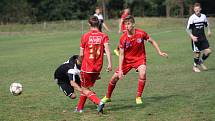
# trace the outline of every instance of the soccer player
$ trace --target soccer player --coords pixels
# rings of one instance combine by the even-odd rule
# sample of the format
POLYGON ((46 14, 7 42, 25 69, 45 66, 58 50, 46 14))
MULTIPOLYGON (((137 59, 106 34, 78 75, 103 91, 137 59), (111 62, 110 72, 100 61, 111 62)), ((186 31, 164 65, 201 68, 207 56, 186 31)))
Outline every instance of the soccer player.
POLYGON ((144 43, 147 42, 151 43, 152 45, 160 56, 167 57, 168 55, 160 50, 158 44, 144 31, 140 29, 134 28, 135 22, 134 18, 130 15, 124 19, 123 23, 125 24, 126 30, 128 32, 123 33, 123 34, 120 39, 120 46, 119 44, 120 50, 119 61, 119 65, 111 79, 109 83, 108 88, 106 95, 102 100, 102 102, 106 103, 111 101, 111 96, 114 89, 119 79, 122 79, 123 75, 126 75, 132 68, 136 69, 137 72, 138 70, 138 89, 136 95, 136 104, 141 104, 143 103, 141 97, 142 97, 142 93, 145 85, 146 79, 146 58, 145 47, 144 43))
POLYGON ((102 27, 103 25, 105 29, 107 29, 105 30, 109 32, 110 31, 106 24, 105 25, 104 19, 102 13, 102 9, 100 7, 96 7, 95 13, 94 16, 96 16, 98 18, 99 22, 99 27, 98 28, 101 33, 102 31, 102 27))
POLYGON ((191 39, 192 48, 194 56, 194 60, 193 71, 196 72, 201 72, 200 68, 204 70, 207 70, 207 68, 203 63, 209 56, 210 55, 212 51, 209 46, 209 43, 207 39, 204 31, 204 27, 207 27, 208 29, 208 34, 209 38, 211 35, 210 26, 209 28, 209 23, 205 15, 201 13, 201 7, 199 3, 195 3, 194 6, 193 11, 194 9, 194 14, 190 16, 187 25, 187 32, 191 39), (201 55, 202 52, 202 57, 201 55))
MULTIPOLYGON (((131 9, 127 8, 125 9, 124 9, 120 19, 119 22, 119 29, 118 33, 122 33, 121 32, 123 33, 126 32, 125 23, 124 25, 123 21, 129 14, 130 16, 130 10, 131 9)), ((114 51, 114 52, 118 57, 119 55, 119 47, 117 47, 114 51)))
POLYGON ((73 55, 69 60, 62 64, 56 69, 54 74, 54 78, 57 83, 62 91, 64 92, 66 96, 70 97, 71 99, 75 99, 76 97, 74 90, 75 88, 77 91, 81 91, 80 82, 81 84, 79 74, 80 74, 81 60, 80 56, 76 55, 73 55))
POLYGON ((82 57, 81 76, 81 86, 82 90, 77 107, 77 111, 83 110, 85 102, 87 98, 93 102, 98 105, 98 112, 103 114, 103 110, 104 104, 90 88, 93 87, 95 82, 99 76, 103 63, 103 58, 104 48, 107 55, 108 64, 107 68, 107 72, 112 70, 112 63, 111 56, 108 43, 109 39, 107 35, 103 33, 98 30, 99 22, 98 18, 94 16, 93 16, 89 18, 88 22, 90 26, 90 31, 84 34, 82 37, 80 45, 80 56, 82 57))

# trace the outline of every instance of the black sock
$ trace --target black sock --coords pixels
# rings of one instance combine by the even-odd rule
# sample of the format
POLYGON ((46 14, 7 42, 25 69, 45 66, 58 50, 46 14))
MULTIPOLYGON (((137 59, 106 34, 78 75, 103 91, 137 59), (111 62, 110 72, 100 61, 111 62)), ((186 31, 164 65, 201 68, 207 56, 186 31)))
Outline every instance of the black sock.
POLYGON ((204 61, 208 58, 210 54, 207 55, 203 54, 202 59, 204 61))
POLYGON ((200 65, 201 61, 200 61, 199 57, 195 57, 197 58, 194 58, 194 62, 196 65, 200 65))

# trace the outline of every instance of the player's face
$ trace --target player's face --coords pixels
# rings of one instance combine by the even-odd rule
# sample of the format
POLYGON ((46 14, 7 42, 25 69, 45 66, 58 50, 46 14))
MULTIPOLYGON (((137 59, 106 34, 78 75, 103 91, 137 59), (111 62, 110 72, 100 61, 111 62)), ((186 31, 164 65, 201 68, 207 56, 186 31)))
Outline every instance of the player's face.
POLYGON ((97 9, 95 10, 96 14, 100 14, 101 12, 101 10, 99 9, 97 9))
POLYGON ((194 7, 194 11, 196 15, 199 15, 201 11, 201 8, 199 6, 195 6, 197 7, 194 7))
POLYGON ((127 21, 126 23, 125 21, 125 26, 127 31, 132 31, 134 27, 134 23, 130 22, 132 21, 127 21))

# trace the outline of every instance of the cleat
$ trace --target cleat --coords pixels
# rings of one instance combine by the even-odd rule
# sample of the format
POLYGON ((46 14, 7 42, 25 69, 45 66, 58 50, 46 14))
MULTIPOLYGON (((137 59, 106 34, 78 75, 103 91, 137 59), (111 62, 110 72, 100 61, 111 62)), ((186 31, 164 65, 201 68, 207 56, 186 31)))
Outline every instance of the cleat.
POLYGON ((83 113, 83 109, 79 110, 78 111, 77 106, 74 111, 76 113, 83 113))
POLYGON ((106 97, 107 96, 103 97, 101 101, 104 103, 111 102, 111 99, 106 97))
POLYGON ((193 66, 192 70, 195 72, 201 72, 199 68, 197 66, 193 66))
POLYGON ((136 104, 143 104, 141 97, 136 97, 136 104))
POLYGON ((98 113, 102 113, 103 115, 103 109, 105 104, 101 101, 99 105, 98 106, 98 113))
POLYGON ((119 50, 115 49, 114 51, 115 55, 119 56, 119 50))
POLYGON ((200 65, 201 69, 205 71, 209 70, 208 69, 203 63, 201 64, 200 65))

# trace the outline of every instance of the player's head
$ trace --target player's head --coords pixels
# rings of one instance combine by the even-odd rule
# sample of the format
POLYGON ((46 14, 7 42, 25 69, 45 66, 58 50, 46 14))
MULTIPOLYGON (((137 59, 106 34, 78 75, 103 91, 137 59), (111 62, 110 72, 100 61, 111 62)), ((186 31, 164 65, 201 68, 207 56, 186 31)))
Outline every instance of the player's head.
POLYGON ((125 14, 130 14, 130 9, 129 8, 125 8, 123 12, 125 14))
POLYGON ((78 55, 73 55, 69 60, 70 65, 71 64, 75 63, 77 65, 81 66, 82 60, 80 56, 78 55))
POLYGON ((97 17, 95 16, 91 16, 88 20, 88 22, 90 26, 91 27, 98 28, 99 24, 99 21, 97 17))
POLYGON ((123 20, 123 23, 128 31, 130 31, 134 28, 135 22, 135 20, 133 16, 129 15, 123 20))
POLYGON ((200 3, 195 3, 193 7, 193 9, 196 15, 199 15, 201 11, 201 7, 200 3))
POLYGON ((99 7, 96 7, 95 12, 96 14, 100 14, 102 11, 103 10, 99 7))

